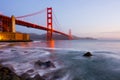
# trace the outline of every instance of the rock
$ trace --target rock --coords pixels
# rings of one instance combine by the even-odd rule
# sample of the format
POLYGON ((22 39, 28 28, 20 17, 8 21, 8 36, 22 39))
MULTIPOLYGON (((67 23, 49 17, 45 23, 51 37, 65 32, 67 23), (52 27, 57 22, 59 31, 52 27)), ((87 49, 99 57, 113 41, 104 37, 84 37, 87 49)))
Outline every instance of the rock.
POLYGON ((0 69, 4 66, 0 64, 0 69))
POLYGON ((9 67, 5 67, 1 65, 0 66, 0 80, 20 80, 20 77, 15 74, 17 73, 15 73, 8 68, 9 67))
POLYGON ((13 52, 17 50, 12 49, 11 51, 13 52))
POLYGON ((61 68, 63 69, 58 69, 51 72, 49 72, 43 75, 43 78, 46 80, 61 80, 61 78, 65 76, 67 71, 67 69, 65 69, 61 68))
POLYGON ((33 73, 34 71, 34 69, 31 69, 26 72, 28 73, 33 73))
POLYGON ((39 75, 40 74, 35 75, 35 77, 31 78, 29 74, 25 73, 24 72, 21 76, 21 80, 46 80, 44 78, 39 75))
POLYGON ((82 56, 88 57, 92 56, 91 52, 87 52, 82 56))
POLYGON ((23 73, 21 76, 21 80, 32 80, 32 78, 30 78, 30 75, 26 73, 23 73))
POLYGON ((38 74, 34 76, 36 77, 33 78, 33 80, 46 80, 44 79, 38 74))
POLYGON ((48 62, 45 62, 46 67, 53 67, 54 69, 55 65, 50 61, 46 61, 48 62))
POLYGON ((35 65, 39 65, 39 66, 43 64, 44 63, 39 60, 35 62, 35 65))
MULTIPOLYGON (((24 73, 20 76, 19 76, 15 73, 11 70, 13 69, 9 69, 9 68, 4 66, 0 64, 0 80, 46 80, 38 74, 33 78, 31 78, 29 74, 25 73, 24 73)), ((31 69, 32 70, 28 70, 31 72, 35 71, 31 69)), ((10 65, 6 65, 6 66, 10 66, 11 67, 10 65)))
POLYGON ((11 64, 6 64, 2 66, 9 68, 11 71, 15 71, 15 70, 11 64))
POLYGON ((50 67, 54 68, 56 66, 50 61, 42 62, 39 60, 35 62, 35 65, 40 68, 50 68, 50 67))

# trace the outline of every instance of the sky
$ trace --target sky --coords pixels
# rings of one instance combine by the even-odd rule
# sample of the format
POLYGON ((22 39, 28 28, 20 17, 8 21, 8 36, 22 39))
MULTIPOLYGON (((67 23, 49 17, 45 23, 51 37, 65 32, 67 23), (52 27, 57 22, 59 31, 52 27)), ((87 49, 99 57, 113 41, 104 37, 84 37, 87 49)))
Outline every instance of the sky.
MULTIPOLYGON (((105 38, 120 39, 120 0, 1 0, 0 3, 0 14, 3 14, 9 16, 13 15, 18 16, 36 12, 44 9, 48 7, 52 7, 55 14, 60 25, 60 29, 68 33, 69 28, 70 29, 72 30, 72 34, 81 37, 88 37, 101 38, 105 38)), ((17 31, 24 32, 29 32, 42 34, 44 31, 27 28, 26 28, 22 26, 17 26, 17 31)), ((43 20, 45 20, 44 18, 43 20)))

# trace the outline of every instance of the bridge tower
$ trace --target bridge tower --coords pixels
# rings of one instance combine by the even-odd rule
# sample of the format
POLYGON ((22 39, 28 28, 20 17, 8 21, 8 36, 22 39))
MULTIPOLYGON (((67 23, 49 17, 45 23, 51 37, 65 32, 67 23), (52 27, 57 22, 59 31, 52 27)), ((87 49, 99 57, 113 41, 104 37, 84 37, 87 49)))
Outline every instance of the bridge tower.
POLYGON ((47 29, 48 27, 47 34, 47 40, 52 40, 52 34, 53 30, 52 17, 52 8, 47 8, 47 29))
POLYGON ((71 29, 69 29, 69 40, 72 40, 72 36, 71 29))

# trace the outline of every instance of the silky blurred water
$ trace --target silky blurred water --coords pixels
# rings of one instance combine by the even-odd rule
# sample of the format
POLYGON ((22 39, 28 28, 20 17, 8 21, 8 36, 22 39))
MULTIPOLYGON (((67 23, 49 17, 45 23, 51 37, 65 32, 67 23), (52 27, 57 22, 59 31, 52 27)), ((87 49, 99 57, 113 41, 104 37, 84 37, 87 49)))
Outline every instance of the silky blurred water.
POLYGON ((48 79, 47 77, 46 80, 50 80, 49 78, 52 78, 52 80, 120 80, 120 75, 119 77, 120 71, 120 41, 118 40, 59 40, 55 41, 53 40, 51 41, 42 41, 24 42, 20 42, 4 43, 0 43, 0 62, 5 65, 12 65, 18 75, 20 75, 23 73, 28 72, 33 78, 36 74, 40 74, 42 76, 50 74, 48 79), (50 60, 51 61, 55 64, 56 68, 42 69, 36 69, 34 65, 35 61, 38 61, 36 60, 46 61, 50 60), (86 58, 88 57, 83 57, 83 54, 88 51, 90 51, 93 55, 92 57, 86 58), (29 72, 29 70, 33 70, 33 72, 29 72))

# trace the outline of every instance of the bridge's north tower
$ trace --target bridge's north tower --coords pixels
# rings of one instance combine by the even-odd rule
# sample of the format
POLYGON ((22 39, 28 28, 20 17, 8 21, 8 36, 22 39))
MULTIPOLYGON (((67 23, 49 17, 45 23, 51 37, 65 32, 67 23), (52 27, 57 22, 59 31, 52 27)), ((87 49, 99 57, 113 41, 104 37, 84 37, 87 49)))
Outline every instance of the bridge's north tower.
POLYGON ((69 31, 69 40, 70 40, 74 39, 72 37, 72 33, 70 28, 69 31))

